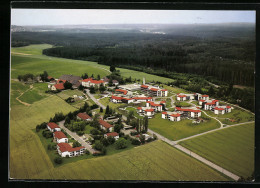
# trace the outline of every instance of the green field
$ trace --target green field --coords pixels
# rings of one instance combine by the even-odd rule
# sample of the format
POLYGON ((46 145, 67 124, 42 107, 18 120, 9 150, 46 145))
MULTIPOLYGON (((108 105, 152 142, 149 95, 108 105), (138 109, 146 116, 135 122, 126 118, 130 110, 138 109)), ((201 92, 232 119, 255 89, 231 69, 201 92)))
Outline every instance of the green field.
POLYGON ((176 101, 175 104, 176 106, 180 105, 182 107, 188 107, 192 106, 192 105, 186 102, 182 101, 176 101))
POLYGON ((22 104, 18 101, 17 102, 16 97, 18 97, 24 92, 30 88, 30 86, 17 81, 11 80, 10 96, 10 102, 11 106, 16 105, 24 105, 22 104))
POLYGON ((239 108, 234 108, 236 109, 231 109, 233 110, 229 113, 228 113, 221 115, 217 115, 213 113, 215 112, 208 111, 204 111, 209 115, 214 117, 218 117, 221 122, 225 124, 231 125, 232 124, 242 123, 245 122, 254 121, 255 117, 253 114, 239 108), (225 120, 225 118, 228 118, 236 120, 235 122, 232 122, 228 120, 225 120))
POLYGON ((78 90, 65 90, 59 93, 57 93, 58 96, 64 100, 70 97, 73 97, 73 95, 82 96, 83 96, 83 92, 78 90))
POLYGON ((110 102, 110 98, 108 97, 106 97, 99 100, 99 102, 105 106, 110 105, 108 106, 116 110, 117 110, 117 108, 121 106, 125 106, 125 103, 116 103, 110 102))
POLYGON ((254 170, 254 127, 254 123, 250 123, 252 124, 248 124, 231 127, 191 139, 179 143, 183 146, 193 151, 224 168, 230 171, 239 176, 247 177, 251 176, 254 170))
POLYGON ((112 155, 85 160, 81 160, 74 163, 67 164, 57 168, 48 170, 34 176, 33 178, 44 179, 44 178, 53 179, 66 179, 93 180, 152 180, 177 181, 181 180, 186 181, 188 180, 193 181, 201 181, 205 180, 210 181, 230 181, 227 178, 205 165, 161 141, 156 141, 130 150, 112 155))
MULTIPOLYGON (((178 122, 175 122, 161 118, 161 113, 157 113, 154 118, 150 119, 149 118, 149 123, 148 127, 152 130, 159 133, 160 134, 171 140, 177 140, 191 136, 197 134, 214 129, 219 128, 220 126, 218 122, 216 120, 212 119, 208 120, 205 122, 197 124, 193 124, 191 120, 185 119, 178 122)), ((201 117, 204 117, 203 113, 201 117)))
MULTIPOLYGON (((166 85, 161 86, 166 89, 170 92, 170 91, 176 94, 179 93, 186 93, 188 94, 193 93, 180 88, 168 86, 166 85)), ((171 96, 170 94, 169 96, 171 96)))

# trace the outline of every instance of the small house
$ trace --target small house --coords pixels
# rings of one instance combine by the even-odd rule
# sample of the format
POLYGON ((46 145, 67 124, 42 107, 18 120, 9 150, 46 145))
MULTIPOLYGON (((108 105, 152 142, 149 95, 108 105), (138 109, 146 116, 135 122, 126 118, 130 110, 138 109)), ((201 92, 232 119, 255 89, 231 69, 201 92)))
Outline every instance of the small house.
POLYGON ((47 127, 51 132, 60 131, 61 131, 60 127, 55 123, 53 122, 49 122, 47 125, 47 127))

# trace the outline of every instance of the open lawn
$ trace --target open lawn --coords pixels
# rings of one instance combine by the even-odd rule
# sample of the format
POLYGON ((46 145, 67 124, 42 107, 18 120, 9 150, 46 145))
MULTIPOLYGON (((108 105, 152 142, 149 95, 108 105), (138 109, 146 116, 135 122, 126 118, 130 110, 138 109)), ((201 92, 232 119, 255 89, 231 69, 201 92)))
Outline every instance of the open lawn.
POLYGON ((161 118, 161 113, 157 113, 152 119, 149 119, 149 123, 148 127, 152 130, 159 133, 160 134, 171 140, 177 140, 191 136, 197 134, 214 129, 219 128, 220 126, 218 122, 216 120, 212 119, 206 121, 202 123, 197 124, 193 124, 192 121, 193 120, 183 119, 179 122, 175 122, 161 118))
POLYGON ((31 104, 35 102, 43 99, 44 98, 49 96, 49 94, 46 94, 45 91, 48 90, 47 87, 48 84, 46 83, 34 83, 33 86, 33 88, 24 93, 21 97, 19 97, 20 100, 27 103, 31 104))
POLYGON ((106 97, 99 100, 99 102, 105 106, 110 105, 108 106, 116 110, 117 110, 117 108, 121 106, 125 106, 127 104, 123 103, 116 103, 110 102, 110 98, 108 97, 106 97))
POLYGON ((215 112, 208 111, 204 111, 209 115, 214 117, 218 117, 219 119, 222 123, 230 125, 233 124, 241 123, 250 121, 254 121, 255 117, 254 115, 246 111, 239 108, 234 108, 236 109, 231 109, 233 110, 229 113, 228 113, 221 115, 217 115, 213 113, 215 112), (228 120, 227 120, 223 118, 228 118, 236 120, 234 121, 236 122, 232 122, 228 120))
POLYGON ((89 159, 87 160, 82 160, 53 169, 46 171, 34 176, 33 178, 44 179, 46 178, 51 179, 66 179, 93 180, 155 180, 176 181, 180 180, 201 181, 207 180, 208 181, 228 181, 228 179, 214 170, 161 141, 156 141, 145 145, 137 147, 133 149, 112 155, 89 159))
POLYGON ((143 116, 139 116, 138 112, 137 114, 137 109, 133 107, 128 107, 126 108, 127 114, 131 111, 133 111, 133 113, 136 118, 140 118, 143 119, 144 117, 143 116))
POLYGON ((186 102, 182 101, 176 101, 175 104, 176 106, 185 107, 191 107, 192 105, 186 102))
POLYGON ((166 108, 170 108, 171 106, 171 99, 169 98, 156 98, 155 101, 166 101, 166 108))
MULTIPOLYGON (((176 94, 179 93, 188 93, 186 94, 193 93, 188 91, 187 91, 183 89, 179 88, 173 86, 173 87, 165 85, 163 85, 163 88, 167 89, 170 93, 170 91, 176 94)), ((170 94, 169 96, 171 96, 170 94)))
POLYGON ((73 97, 73 95, 82 96, 83 96, 83 92, 79 90, 66 90, 62 91, 56 94, 64 100, 70 97, 73 97))
POLYGON ((254 123, 249 123, 251 124, 246 124, 227 128, 211 133, 181 142, 179 143, 183 146, 202 156, 216 164, 238 175, 246 178, 252 175, 254 168, 254 134, 254 123))

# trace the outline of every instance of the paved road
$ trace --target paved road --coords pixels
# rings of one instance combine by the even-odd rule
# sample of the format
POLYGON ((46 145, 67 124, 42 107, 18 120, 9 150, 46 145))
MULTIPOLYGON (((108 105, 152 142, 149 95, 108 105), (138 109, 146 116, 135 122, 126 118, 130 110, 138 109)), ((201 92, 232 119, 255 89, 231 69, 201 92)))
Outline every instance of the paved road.
POLYGON ((65 120, 58 122, 58 125, 63 129, 72 137, 77 141, 88 150, 89 150, 92 155, 95 151, 97 153, 98 151, 92 148, 91 145, 87 144, 84 140, 75 133, 66 128, 64 125, 65 120))
POLYGON ((85 89, 89 97, 98 105, 104 109, 107 108, 102 104, 90 93, 89 89, 85 89))

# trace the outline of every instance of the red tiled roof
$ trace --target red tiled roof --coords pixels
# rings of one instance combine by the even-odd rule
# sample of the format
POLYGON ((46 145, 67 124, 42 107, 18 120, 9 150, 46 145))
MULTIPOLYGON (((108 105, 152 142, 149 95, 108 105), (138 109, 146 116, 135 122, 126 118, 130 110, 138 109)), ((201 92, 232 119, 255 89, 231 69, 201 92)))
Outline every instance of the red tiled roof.
POLYGON ((215 102, 213 103, 220 101, 218 100, 214 100, 211 102, 215 102))
POLYGON ((118 136, 120 135, 116 132, 112 132, 110 133, 106 133, 107 136, 112 136, 113 137, 118 136))
POLYGON ((176 117, 180 117, 180 114, 176 113, 178 114, 172 114, 169 116, 176 117))
POLYGON ((215 110, 224 110, 224 108, 221 108, 215 107, 215 110))
POLYGON ((77 116, 83 120, 92 119, 87 113, 78 113, 77 116))
POLYGON ((200 110, 188 109, 183 109, 179 107, 176 107, 176 110, 180 111, 184 111, 197 112, 202 112, 200 110))
POLYGON ((177 95, 177 97, 184 98, 182 97, 186 97, 186 95, 177 95))
POLYGON ((167 112, 162 112, 162 114, 167 114, 167 112))
POLYGON ((106 128, 109 128, 113 126, 111 125, 105 121, 103 120, 99 120, 99 123, 106 128))
POLYGON ((127 100, 133 100, 135 98, 123 98, 122 96, 122 99, 127 100))
POLYGON ((142 110, 142 107, 139 107, 136 109, 141 110, 142 110))
POLYGON ((105 82, 102 80, 93 80, 92 78, 88 78, 81 81, 84 82, 90 82, 96 84, 100 84, 105 82))
POLYGON ((128 91, 127 90, 117 89, 115 91, 123 93, 125 95, 126 95, 128 91))
POLYGON ((161 106, 163 105, 152 103, 150 103, 152 107, 153 106, 161 106))
POLYGON ((122 97, 113 96, 112 94, 111 98, 117 100, 122 100, 122 97))
POLYGON ((160 89, 154 88, 149 89, 152 91, 158 91, 160 89))
POLYGON ((153 109, 147 109, 144 111, 149 112, 153 112, 155 110, 153 109))
POLYGON ((166 103, 166 101, 162 101, 159 103, 166 103))
POLYGON ((209 95, 202 95, 202 97, 209 97, 209 95))
POLYGON ((59 150, 62 152, 67 152, 65 151, 71 152, 78 151, 83 148, 86 148, 82 146, 73 148, 72 149, 71 145, 70 145, 67 143, 58 143, 57 145, 59 146, 59 150))
POLYGON ((56 128, 60 128, 57 124, 53 122, 50 122, 47 124, 49 128, 50 127, 52 129, 56 128))
POLYGON ((231 108, 231 106, 226 106, 226 108, 231 108))
POLYGON ((198 101, 205 102, 205 100, 201 99, 198 101))
POLYGON ((152 99, 152 97, 134 97, 134 99, 139 100, 145 100, 152 99))
POLYGON ((57 89, 62 90, 64 89, 64 87, 63 83, 58 83, 60 84, 56 84, 53 86, 57 89))
POLYGON ((59 139, 66 138, 67 138, 65 134, 64 133, 60 131, 56 131, 55 133, 54 131, 54 137, 59 139))
POLYGON ((59 83, 61 82, 64 83, 67 81, 65 80, 60 79, 56 82, 59 83))
POLYGON ((148 88, 150 86, 145 85, 141 85, 142 88, 148 88))
POLYGON ((160 91, 167 91, 167 89, 163 89, 160 91))

